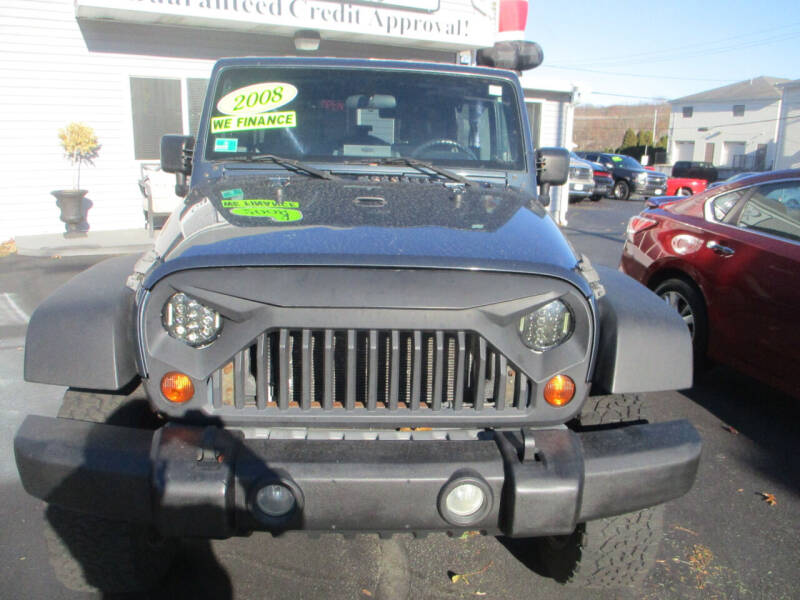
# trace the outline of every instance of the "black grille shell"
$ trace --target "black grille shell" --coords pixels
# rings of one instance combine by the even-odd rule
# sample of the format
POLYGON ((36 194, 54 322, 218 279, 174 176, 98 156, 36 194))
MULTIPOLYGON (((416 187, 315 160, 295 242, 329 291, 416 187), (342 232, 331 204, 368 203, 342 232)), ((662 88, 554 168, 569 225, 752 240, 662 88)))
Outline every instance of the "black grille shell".
POLYGON ((463 331, 296 329, 281 328, 265 332, 251 345, 236 354, 233 359, 214 372, 210 382, 213 408, 232 407, 245 411, 276 412, 317 409, 328 411, 459 411, 467 408, 476 411, 502 411, 525 410, 529 407, 532 382, 480 335, 463 331))

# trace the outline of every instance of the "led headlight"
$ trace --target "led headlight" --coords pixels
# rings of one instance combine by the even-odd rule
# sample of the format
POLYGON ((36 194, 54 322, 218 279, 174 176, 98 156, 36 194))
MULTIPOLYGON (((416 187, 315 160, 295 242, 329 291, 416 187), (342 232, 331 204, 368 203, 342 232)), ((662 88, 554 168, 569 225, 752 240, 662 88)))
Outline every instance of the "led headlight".
POLYGON ((572 335, 574 328, 574 317, 569 307, 562 301, 558 299, 550 302, 527 314, 520 319, 519 330, 522 340, 526 345, 534 350, 541 352, 551 349, 563 343, 572 335))
POLYGON ((220 315, 217 311, 204 305, 183 293, 179 292, 170 297, 163 310, 163 324, 169 335, 191 346, 196 347, 208 345, 216 339, 222 327, 222 323, 220 315))

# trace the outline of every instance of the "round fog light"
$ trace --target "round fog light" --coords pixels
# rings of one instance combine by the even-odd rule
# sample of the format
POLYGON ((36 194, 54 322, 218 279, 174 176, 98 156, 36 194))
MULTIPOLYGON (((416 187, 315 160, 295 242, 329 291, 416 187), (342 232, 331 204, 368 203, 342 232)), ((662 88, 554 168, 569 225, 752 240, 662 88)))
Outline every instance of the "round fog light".
POLYGON ((282 517, 290 513, 295 507, 297 503, 293 492, 287 487, 281 484, 268 484, 257 491, 255 498, 255 503, 257 507, 261 512, 270 517, 282 517))
POLYGON ((486 499, 485 495, 482 489, 473 483, 463 483, 453 488, 447 495, 445 499, 445 506, 448 511, 455 516, 460 517, 470 517, 479 511, 482 507, 486 499))

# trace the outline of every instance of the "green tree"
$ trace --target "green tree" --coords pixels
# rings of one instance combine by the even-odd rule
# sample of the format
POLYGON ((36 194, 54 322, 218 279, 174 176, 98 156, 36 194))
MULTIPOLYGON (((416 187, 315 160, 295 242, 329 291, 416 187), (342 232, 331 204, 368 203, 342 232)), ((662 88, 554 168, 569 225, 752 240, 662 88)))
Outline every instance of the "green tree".
POLYGON ((643 131, 639 131, 637 137, 639 147, 640 146, 653 146, 653 141, 652 132, 649 130, 645 130, 643 131))
POLYGON ((626 148, 637 145, 637 136, 635 132, 629 127, 625 132, 623 138, 622 144, 622 148, 626 148))
POLYGON ((657 149, 658 148, 666 149, 668 144, 668 136, 665 135, 660 137, 656 145, 657 149))

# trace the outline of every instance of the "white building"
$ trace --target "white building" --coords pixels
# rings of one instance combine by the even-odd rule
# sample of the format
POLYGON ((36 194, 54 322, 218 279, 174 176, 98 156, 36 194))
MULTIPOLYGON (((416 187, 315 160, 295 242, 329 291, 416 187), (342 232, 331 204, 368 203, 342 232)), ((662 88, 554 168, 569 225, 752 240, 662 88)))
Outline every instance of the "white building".
POLYGON ((777 148, 776 169, 800 168, 800 79, 779 85, 782 91, 779 126, 777 141, 777 148))
MULTIPOLYGON (((5 174, 1 200, 0 240, 21 235, 64 231, 51 191, 72 187, 73 168, 63 155, 57 139, 58 131, 70 122, 83 122, 93 128, 102 146, 94 165, 81 169, 81 184, 94 204, 88 219, 93 231, 144 227, 141 194, 137 185, 141 163, 159 160, 159 143, 162 133, 195 133, 210 70, 215 60, 225 56, 298 54, 292 39, 298 30, 314 29, 322 38, 319 49, 311 55, 411 59, 445 62, 470 61, 470 50, 492 46, 497 38, 501 5, 521 0, 238 0, 4 0, 0 5, 0 39, 2 94, 0 98, 0 123, 7 141, 0 151, 5 174)), ((544 144, 565 145, 562 113, 550 110, 546 90, 537 93, 544 102, 533 125, 544 144)))
POLYGON ((763 76, 669 101, 672 107, 670 125, 670 162, 683 161, 699 161, 708 162, 720 167, 728 167, 741 170, 770 170, 775 166, 781 91, 778 85, 788 80, 779 78, 763 76))

